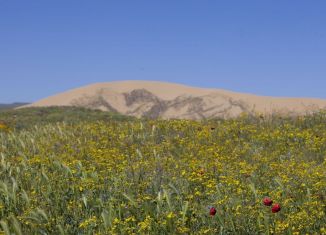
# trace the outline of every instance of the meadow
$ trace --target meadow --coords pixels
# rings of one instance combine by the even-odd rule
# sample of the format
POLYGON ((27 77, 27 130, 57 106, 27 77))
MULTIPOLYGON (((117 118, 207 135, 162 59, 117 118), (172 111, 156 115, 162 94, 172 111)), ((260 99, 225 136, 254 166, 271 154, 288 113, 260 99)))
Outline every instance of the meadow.
POLYGON ((187 234, 326 234, 326 160, 326 112, 292 118, 253 116, 244 115, 240 118, 227 120, 206 120, 201 122, 182 120, 152 120, 116 117, 99 112, 94 116, 86 115, 82 118, 63 120, 46 115, 41 119, 39 114, 50 111, 32 111, 38 114, 26 120, 26 110, 0 114, 0 159, 0 234, 187 234))

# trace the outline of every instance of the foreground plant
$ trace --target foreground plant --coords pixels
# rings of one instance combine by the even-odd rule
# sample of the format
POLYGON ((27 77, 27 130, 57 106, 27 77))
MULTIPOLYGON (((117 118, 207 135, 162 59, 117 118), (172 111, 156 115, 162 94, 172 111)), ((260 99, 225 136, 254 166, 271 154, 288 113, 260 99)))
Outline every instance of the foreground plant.
POLYGON ((326 219, 325 213, 326 185, 326 116, 316 115, 291 119, 274 118, 263 122, 259 119, 248 117, 232 120, 220 120, 200 122, 177 120, 164 121, 160 120, 134 121, 126 122, 111 120, 104 122, 97 121, 66 123, 51 123, 8 132, 0 131, 0 223, 3 233, 8 234, 272 234, 324 234, 326 219), (206 205, 215 205, 208 209, 206 205))

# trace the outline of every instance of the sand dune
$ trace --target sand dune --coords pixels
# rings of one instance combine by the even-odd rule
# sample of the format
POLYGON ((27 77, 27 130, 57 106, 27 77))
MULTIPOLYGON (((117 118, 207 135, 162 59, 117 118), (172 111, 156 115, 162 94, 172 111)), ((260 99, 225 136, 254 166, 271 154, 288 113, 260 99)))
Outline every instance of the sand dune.
POLYGON ((309 98, 279 98, 239 93, 217 89, 209 89, 192 87, 178 84, 153 81, 142 81, 132 80, 130 81, 119 81, 115 82, 99 83, 75 89, 43 99, 32 104, 22 107, 65 106, 79 106, 117 112, 138 117, 145 116, 155 118, 160 117, 166 119, 173 118, 196 119, 219 117, 235 117, 244 112, 251 113, 260 113, 266 115, 277 113, 287 115, 292 115, 303 114, 326 108, 326 100, 309 98))

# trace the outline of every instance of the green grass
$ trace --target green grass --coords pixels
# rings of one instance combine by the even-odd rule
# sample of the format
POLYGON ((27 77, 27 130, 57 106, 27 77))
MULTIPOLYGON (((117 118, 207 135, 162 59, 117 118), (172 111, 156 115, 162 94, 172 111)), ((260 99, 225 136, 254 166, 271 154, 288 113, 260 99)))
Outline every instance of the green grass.
POLYGON ((70 123, 74 123, 82 121, 92 122, 97 121, 113 121, 111 120, 122 121, 135 120, 134 117, 125 116, 120 114, 110 112, 106 112, 99 110, 92 110, 84 108, 78 107, 38 107, 36 108, 28 108, 16 109, 4 110, 0 111, 0 120, 8 124, 12 128, 20 130, 38 125, 42 125, 52 123, 63 122, 70 123))
POLYGON ((244 116, 240 118, 227 120, 206 120, 202 122, 179 120, 149 120, 133 118, 111 113, 77 108, 54 107, 14 110, 0 113, 3 122, 0 127, 0 234, 121 234, 309 234, 326 234, 326 200, 326 111, 309 116, 288 118, 244 116), (271 213, 271 207, 263 205, 262 200, 267 196, 281 205, 281 212, 271 213), (216 215, 209 216, 209 206, 216 207, 216 215))

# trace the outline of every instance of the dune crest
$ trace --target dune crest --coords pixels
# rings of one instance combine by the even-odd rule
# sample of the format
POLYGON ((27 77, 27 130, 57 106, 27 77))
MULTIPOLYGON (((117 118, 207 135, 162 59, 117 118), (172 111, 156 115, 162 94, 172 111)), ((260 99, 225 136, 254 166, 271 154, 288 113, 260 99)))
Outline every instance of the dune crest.
POLYGON ((49 97, 23 107, 71 106, 76 106, 117 112, 122 114, 140 117, 144 116, 154 118, 159 118, 168 119, 172 118, 189 119, 197 120, 205 118, 221 117, 225 118, 236 117, 243 113, 260 113, 266 115, 277 113, 285 115, 294 115, 310 113, 322 109, 326 109, 326 100, 309 98, 280 98, 239 93, 218 89, 211 89, 191 87, 179 84, 153 81, 143 81, 132 80, 128 81, 121 81, 102 83, 98 83, 75 89, 49 97))

